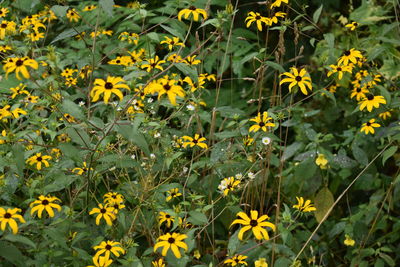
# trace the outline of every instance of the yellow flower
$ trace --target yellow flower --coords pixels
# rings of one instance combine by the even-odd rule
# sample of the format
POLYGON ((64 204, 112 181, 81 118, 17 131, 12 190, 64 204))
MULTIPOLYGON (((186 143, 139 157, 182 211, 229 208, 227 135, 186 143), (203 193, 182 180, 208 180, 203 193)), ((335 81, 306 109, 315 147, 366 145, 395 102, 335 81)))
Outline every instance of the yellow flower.
POLYGON ((317 165, 322 169, 326 169, 327 167, 328 161, 325 156, 324 154, 318 154, 318 156, 315 161, 316 165, 317 165))
POLYGON ((168 196, 166 197, 166 201, 168 202, 172 199, 182 195, 182 193, 180 193, 178 188, 173 188, 175 189, 172 189, 168 191, 167 192, 168 196))
POLYGON ((343 55, 343 56, 340 57, 338 61, 338 65, 342 64, 343 65, 348 65, 349 63, 350 62, 354 64, 358 63, 357 62, 357 58, 359 59, 363 58, 363 57, 360 51, 356 50, 353 48, 349 49, 351 50, 346 50, 343 55))
POLYGON ((68 9, 67 14, 66 12, 66 17, 68 18, 70 22, 78 22, 80 18, 80 16, 78 12, 73 8, 72 9, 68 9))
POLYGON ((101 94, 104 94, 104 101, 107 105, 112 94, 113 94, 117 95, 120 99, 122 102, 123 96, 122 92, 119 89, 123 88, 129 90, 131 89, 125 83, 124 79, 123 79, 119 77, 108 76, 106 80, 100 79, 96 79, 94 83, 95 86, 93 88, 90 94, 92 98, 92 102, 94 102, 98 101, 101 94))
POLYGON ((136 45, 138 44, 139 39, 139 35, 135 33, 123 32, 119 35, 118 39, 120 39, 122 41, 127 41, 131 44, 132 43, 136 45))
POLYGON ((6 72, 6 76, 7 78, 8 74, 15 71, 17 79, 21 81, 20 72, 23 76, 23 77, 27 79, 31 77, 27 69, 27 67, 33 68, 34 69, 38 69, 38 63, 34 60, 27 57, 24 57, 20 58, 16 57, 14 58, 8 58, 5 63, 3 67, 3 68, 6 72))
POLYGON ((178 96, 183 98, 185 95, 185 93, 183 89, 180 85, 178 85, 176 80, 172 79, 168 79, 168 76, 163 77, 165 78, 161 78, 156 81, 151 82, 145 89, 146 94, 149 93, 158 93, 158 99, 160 99, 162 95, 166 94, 167 95, 169 100, 172 105, 176 105, 176 97, 178 96))
MULTIPOLYGON (((86 174, 89 169, 86 162, 83 162, 83 166, 81 168, 77 167, 73 169, 72 168, 72 172, 73 172, 79 175, 83 175, 86 174)), ((90 168, 91 171, 93 171, 93 168, 90 168)))
POLYGON ((246 146, 251 146, 249 145, 253 144, 254 140, 254 138, 252 138, 248 135, 244 138, 243 139, 243 144, 246 146))
POLYGON ((31 103, 37 103, 37 102, 39 98, 39 96, 27 95, 29 96, 25 97, 24 101, 31 103))
POLYGON ((356 100, 359 101, 362 99, 364 99, 369 92, 370 91, 365 88, 357 87, 353 89, 350 96, 351 100, 354 97, 356 97, 356 100))
POLYGON ((108 64, 112 65, 116 65, 129 66, 133 65, 132 57, 128 56, 118 56, 118 57, 112 60, 108 61, 108 64))
POLYGON ((178 46, 185 47, 185 45, 181 42, 180 41, 178 37, 172 37, 172 39, 167 36, 164 36, 164 39, 166 40, 161 41, 160 44, 168 44, 168 47, 170 51, 172 50, 174 46, 178 46))
POLYGON ((155 267, 164 267, 166 266, 162 258, 161 258, 157 261, 152 261, 152 266, 155 267))
POLYGON ((29 33, 27 36, 30 41, 34 42, 39 41, 39 40, 44 38, 45 37, 44 33, 32 32, 33 33, 29 33))
POLYGON ((224 264, 230 264, 230 266, 236 266, 240 264, 240 265, 244 265, 243 264, 247 266, 248 265, 245 259, 247 259, 247 256, 243 255, 235 255, 235 256, 231 258, 224 261, 224 264))
POLYGON ((246 27, 249 28, 253 22, 256 22, 257 27, 259 31, 262 31, 262 25, 263 23, 268 26, 270 23, 269 18, 261 16, 260 13, 251 11, 251 12, 248 13, 248 15, 245 20, 246 22, 246 27))
POLYGON ((37 170, 41 170, 43 164, 47 167, 49 167, 49 162, 47 161, 52 159, 52 157, 48 155, 43 155, 42 157, 41 153, 36 153, 36 154, 30 157, 26 160, 26 164, 27 163, 30 165, 36 164, 36 168, 37 170))
POLYGON ((169 214, 165 212, 161 212, 163 211, 159 212, 159 218, 158 216, 159 221, 159 225, 160 225, 165 222, 166 222, 167 227, 170 228, 172 223, 174 222, 174 216, 172 216, 169 214))
POLYGON ((268 117, 268 112, 263 112, 263 114, 259 113, 258 114, 255 118, 249 120, 257 123, 253 125, 249 128, 249 132, 256 132, 260 130, 260 129, 265 132, 269 131, 268 130, 267 127, 274 127, 275 125, 276 124, 272 122, 268 122, 273 119, 270 117, 268 117))
POLYGON ((201 60, 196 59, 196 56, 198 55, 194 55, 192 56, 188 56, 184 61, 183 59, 183 63, 188 64, 186 65, 192 66, 197 65, 201 63, 201 60))
POLYGON ((178 63, 182 62, 183 60, 181 56, 175 53, 170 55, 169 55, 167 59, 167 60, 171 62, 178 63))
POLYGON ((354 246, 355 244, 355 240, 352 239, 349 235, 345 234, 345 238, 344 243, 346 246, 354 246))
POLYGON ((311 200, 306 200, 304 203, 304 198, 302 197, 296 197, 296 198, 298 202, 295 206, 294 204, 293 207, 301 212, 307 212, 316 211, 316 209, 312 203, 311 205, 311 200))
POLYGON ((74 73, 78 71, 77 69, 67 68, 63 70, 61 74, 61 76, 68 78, 66 77, 72 77, 74 73))
POLYGON ((119 257, 121 252, 121 254, 125 254, 125 250, 121 247, 121 243, 119 242, 113 241, 107 240, 109 241, 103 241, 98 245, 93 247, 94 250, 98 250, 97 251, 94 257, 95 258, 99 258, 97 257, 103 256, 108 259, 110 258, 111 254, 112 254, 117 257, 119 257))
POLYGON ((90 265, 86 267, 107 267, 111 265, 113 261, 113 260, 108 258, 104 256, 99 256, 101 257, 94 257, 92 258, 94 265, 90 265))
POLYGON ((254 262, 255 266, 256 267, 268 267, 268 264, 265 258, 259 258, 258 260, 254 262))
POLYGON ((154 56, 156 57, 154 58, 147 59, 148 64, 142 64, 141 67, 142 69, 146 69, 147 72, 149 72, 156 68, 162 71, 163 71, 163 67, 160 65, 166 62, 165 60, 160 60, 158 56, 154 56))
POLYGON ((6 34, 11 34, 15 33, 16 29, 16 23, 12 21, 2 20, 0 23, 0 40, 6 39, 5 38, 6 34))
POLYGON ((23 217, 19 214, 17 213, 21 212, 21 209, 17 208, 13 208, 13 209, 8 208, 7 210, 1 207, 0 208, 0 229, 4 232, 7 225, 8 224, 11 229, 13 234, 17 234, 18 230, 18 225, 16 220, 18 219, 20 223, 24 223, 26 222, 23 217))
POLYGON ((338 78, 340 81, 343 77, 343 73, 345 72, 352 73, 352 68, 351 66, 341 65, 330 65, 331 70, 327 73, 327 77, 329 77, 334 73, 338 73, 338 78))
POLYGON ((361 102, 360 109, 361 111, 366 107, 369 112, 371 112, 373 108, 378 108, 380 104, 386 104, 386 101, 383 96, 375 96, 371 94, 368 94, 368 96, 361 100, 360 104, 361 102))
POLYGON ((238 218, 234 220, 230 226, 230 227, 235 224, 240 224, 243 226, 239 232, 238 236, 239 240, 243 240, 243 234, 247 231, 251 229, 253 233, 257 240, 266 239, 264 240, 269 240, 269 236, 267 231, 265 227, 271 228, 274 232, 276 228, 272 223, 265 221, 269 219, 269 216, 265 215, 258 217, 258 211, 252 210, 250 212, 251 216, 249 218, 246 213, 242 212, 236 213, 238 218))
POLYGON ((13 93, 11 97, 13 99, 18 95, 23 94, 30 95, 30 94, 26 89, 25 91, 26 86, 24 84, 20 83, 19 85, 13 88, 10 88, 10 89, 13 93))
POLYGON ((291 92, 291 88, 296 85, 300 87, 301 90, 304 95, 308 95, 308 90, 307 92, 306 85, 311 91, 312 89, 311 78, 308 76, 304 76, 307 75, 307 71, 303 68, 298 71, 298 69, 294 67, 291 67, 291 72, 286 72, 281 74, 281 75, 285 75, 288 77, 281 80, 280 85, 284 83, 288 83, 290 82, 289 88, 289 92, 291 92))
POLYGON ((384 120, 386 120, 386 119, 391 117, 391 113, 390 111, 386 111, 381 113, 378 115, 378 116, 384 120))
POLYGON ((72 115, 65 113, 62 118, 59 119, 61 120, 65 120, 69 123, 75 123, 76 121, 74 117, 72 115))
POLYGON ((181 254, 179 248, 182 248, 187 251, 189 249, 188 248, 187 244, 183 241, 182 240, 187 238, 187 235, 183 234, 175 233, 168 233, 166 234, 161 236, 156 240, 159 241, 155 244, 154 249, 154 253, 158 248, 162 247, 162 256, 166 256, 167 253, 170 248, 176 258, 181 258, 181 254))
POLYGON ((206 149, 208 148, 208 145, 205 143, 202 142, 206 141, 206 138, 202 137, 201 138, 199 134, 195 134, 195 135, 193 138, 189 136, 183 136, 182 139, 187 141, 184 141, 183 143, 183 147, 186 148, 187 146, 194 147, 192 146, 197 146, 201 148, 206 149))
POLYGON ((288 4, 288 0, 277 0, 273 3, 272 3, 270 8, 272 9, 272 8, 276 7, 280 7, 282 3, 284 3, 288 4))
POLYGON ((188 19, 191 14, 192 16, 194 21, 198 21, 199 19, 199 15, 203 16, 203 19, 206 20, 208 16, 207 17, 207 12, 203 9, 197 8, 193 6, 190 6, 189 8, 179 11, 178 16, 178 20, 180 20, 181 22, 182 16, 186 19, 188 19))
POLYGON ((352 22, 352 23, 347 24, 344 26, 348 28, 352 31, 353 31, 360 25, 356 22, 352 22))
POLYGON ((109 207, 108 204, 104 205, 99 203, 98 206, 98 208, 93 208, 89 213, 89 215, 95 214, 97 213, 98 214, 96 218, 96 225, 99 225, 100 223, 101 218, 102 218, 106 221, 107 225, 112 226, 112 221, 116 219, 116 217, 114 213, 113 212, 114 208, 113 207, 109 207))
POLYGON ((276 12, 271 18, 267 18, 268 22, 268 25, 271 26, 275 23, 275 24, 278 23, 278 18, 284 18, 287 14, 283 12, 276 12))
POLYGON ((0 7, 0 18, 2 18, 6 17, 6 16, 9 11, 7 8, 2 7, 1 9, 0 7))
POLYGON ((97 8, 97 6, 95 5, 87 5, 89 6, 85 6, 83 10, 85 12, 91 11, 97 8))
POLYGON ((30 214, 33 215, 36 211, 39 218, 43 217, 42 216, 42 212, 45 210, 49 216, 50 217, 54 217, 54 213, 53 209, 57 209, 60 213, 62 207, 58 204, 52 202, 58 201, 62 202, 59 198, 51 196, 48 196, 40 195, 38 199, 30 203, 31 210, 30 214))
POLYGON ((240 182, 240 180, 235 180, 235 179, 232 175, 231 177, 225 178, 221 181, 218 187, 218 189, 222 192, 224 196, 227 196, 229 192, 229 191, 233 191, 239 186, 240 182))
POLYGON ((8 45, 0 45, 0 53, 6 53, 8 51, 12 50, 12 47, 8 45))
POLYGON ((378 128, 382 126, 374 121, 376 120, 374 119, 370 119, 367 123, 363 123, 360 132, 364 132, 365 134, 369 134, 369 133, 373 134, 375 133, 375 129, 373 128, 378 128))

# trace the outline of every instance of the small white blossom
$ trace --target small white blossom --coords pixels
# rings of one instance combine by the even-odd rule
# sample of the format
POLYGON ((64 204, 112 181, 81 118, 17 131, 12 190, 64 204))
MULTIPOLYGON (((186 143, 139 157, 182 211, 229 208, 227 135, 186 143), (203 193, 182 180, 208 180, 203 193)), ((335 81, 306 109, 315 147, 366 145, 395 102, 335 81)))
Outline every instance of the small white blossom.
POLYGON ((262 143, 265 145, 267 145, 271 143, 271 139, 268 137, 263 137, 262 139, 262 143))
POLYGON ((191 111, 195 110, 195 106, 191 104, 190 104, 186 106, 187 109, 191 111))
POLYGON ((239 173, 235 175, 235 178, 239 180, 241 180, 243 178, 243 174, 241 173, 239 173))
POLYGON ((222 194, 224 191, 227 187, 226 180, 222 180, 218 186, 218 189, 222 194))
POLYGON ((254 180, 256 176, 253 172, 249 172, 248 175, 249 179, 253 180, 253 178, 254 180))
POLYGON ((114 167, 112 167, 108 170, 110 171, 114 171, 116 169, 115 165, 114 167))
POLYGON ((148 103, 152 103, 153 102, 153 98, 148 98, 147 101, 148 103))
POLYGON ((77 104, 81 107, 85 105, 85 102, 84 101, 81 101, 77 104))
POLYGON ((151 159, 155 159, 156 157, 156 155, 152 153, 151 152, 150 157, 151 159))
POLYGON ((189 171, 188 167, 183 167, 183 173, 187 173, 188 169, 189 171))
POLYGON ((154 134, 154 138, 158 138, 162 136, 161 135, 159 132, 157 132, 154 134))
POLYGON ((134 153, 131 157, 132 160, 135 160, 136 156, 134 153))

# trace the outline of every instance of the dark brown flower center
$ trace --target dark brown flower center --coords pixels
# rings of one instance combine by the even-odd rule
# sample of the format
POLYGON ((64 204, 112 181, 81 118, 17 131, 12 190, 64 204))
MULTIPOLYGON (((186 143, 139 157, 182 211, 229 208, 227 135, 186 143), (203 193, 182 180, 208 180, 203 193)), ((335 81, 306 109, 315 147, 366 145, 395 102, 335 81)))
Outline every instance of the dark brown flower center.
POLYGON ((7 26, 7 24, 6 23, 2 23, 1 26, 1 28, 6 28, 7 26))
POLYGON ((106 82, 104 87, 109 90, 110 89, 114 88, 113 87, 113 84, 109 82, 106 82))
POLYGON ((298 83, 299 82, 302 80, 302 77, 300 76, 296 76, 295 79, 298 83))
POLYGON ((354 26, 358 26, 358 23, 356 22, 353 23, 354 26))
POLYGON ((106 213, 107 210, 103 208, 100 210, 100 213, 104 213, 102 214, 106 213))
POLYGON ((118 60, 116 60, 116 63, 119 64, 121 62, 118 58, 118 60))
POLYGON ((369 122, 366 123, 367 126, 371 126, 371 123, 369 122))
POLYGON ((197 8, 195 6, 191 6, 190 5, 189 10, 195 11, 197 8))
POLYGON ((107 250, 111 250, 112 246, 108 244, 105 246, 106 251, 107 250))
POLYGON ((345 57, 346 56, 348 56, 352 53, 348 50, 344 52, 345 57))
POLYGON ((168 84, 166 84, 162 87, 164 87, 164 90, 169 91, 171 88, 172 87, 168 84))
POLYGON ((264 127, 265 125, 265 123, 261 121, 259 124, 260 127, 264 127))
POLYGON ((198 143, 198 140, 197 139, 193 139, 193 141, 192 142, 196 144, 198 143))
POLYGON ((24 61, 20 59, 18 59, 15 64, 17 65, 15 66, 22 66, 24 61))
POLYGON ((342 71, 342 68, 341 67, 337 67, 337 71, 342 71))
POLYGON ((38 156, 36 160, 39 162, 40 162, 44 159, 43 158, 39 156, 39 158, 38 156))
POLYGON ((169 218, 172 217, 168 214, 164 216, 167 218, 169 218))
POLYGON ((370 94, 370 95, 367 96, 367 99, 371 101, 372 100, 374 99, 374 96, 370 94))
POLYGON ((254 18, 257 20, 260 20, 261 18, 262 17, 258 15, 254 18))
POLYGON ((7 213, 4 214, 4 218, 7 219, 11 218, 13 216, 11 214, 7 212, 7 213))
POLYGON ((360 93, 358 92, 361 92, 361 88, 357 88, 356 91, 356 92, 360 93))
POLYGON ((42 205, 48 205, 49 203, 50 202, 46 199, 42 201, 42 205))
POLYGON ((250 222, 250 224, 252 227, 256 227, 258 224, 257 220, 253 220, 253 218, 250 222))
POLYGON ((170 243, 171 244, 175 243, 175 239, 171 237, 168 239, 169 244, 170 243))

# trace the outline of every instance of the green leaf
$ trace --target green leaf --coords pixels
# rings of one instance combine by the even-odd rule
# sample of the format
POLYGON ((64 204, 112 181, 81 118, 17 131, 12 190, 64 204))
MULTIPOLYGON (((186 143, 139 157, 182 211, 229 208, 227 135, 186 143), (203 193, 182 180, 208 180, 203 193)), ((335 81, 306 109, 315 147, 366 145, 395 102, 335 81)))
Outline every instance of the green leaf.
POLYGON ((282 161, 285 161, 292 157, 296 152, 304 147, 304 144, 299 142, 294 142, 294 143, 286 147, 286 148, 283 153, 282 157, 282 161))
POLYGON ((313 17, 314 24, 315 23, 317 23, 320 17, 323 7, 323 5, 322 5, 314 12, 313 17))
POLYGON ((59 172, 57 172, 57 176, 52 183, 51 183, 47 185, 43 188, 44 194, 47 194, 52 192, 56 192, 62 190, 66 188, 74 182, 77 178, 76 176, 68 176, 63 174, 59 172))
POLYGON ((9 234, 7 235, 2 238, 11 242, 16 242, 31 246, 32 248, 36 249, 36 245, 33 241, 28 238, 24 236, 11 234, 9 234))
POLYGON ((398 146, 391 146, 390 148, 385 151, 382 155, 382 165, 384 165, 387 160, 394 155, 398 148, 398 146))
POLYGON ((50 44, 52 44, 58 41, 72 37, 77 35, 83 32, 87 29, 87 26, 83 26, 81 27, 71 28, 64 31, 60 33, 57 37, 52 40, 50 44))
POLYGON ((265 65, 266 65, 276 70, 277 70, 282 73, 285 72, 284 68, 279 64, 275 62, 269 61, 265 61, 265 65))
POLYGON ((334 48, 334 42, 335 38, 334 34, 330 33, 325 34, 323 35, 325 40, 326 40, 327 43, 329 48, 332 48, 330 49, 334 48))
POLYGON ((71 100, 65 99, 62 103, 62 111, 65 113, 67 113, 78 119, 82 120, 84 119, 84 115, 81 108, 71 100))
POLYGON ((179 32, 177 30, 165 25, 161 24, 160 26, 163 28, 172 35, 179 38, 182 42, 185 39, 183 35, 179 32))
POLYGON ((55 14, 57 17, 62 18, 60 17, 65 17, 66 15, 66 13, 69 8, 69 6, 67 6, 55 5, 51 7, 51 9, 55 14))
POLYGON ((383 253, 379 253, 379 256, 390 266, 392 267, 397 265, 396 264, 392 257, 391 257, 387 254, 383 253))
POLYGON ((323 187, 317 194, 314 201, 316 209, 314 213, 316 220, 320 223, 333 204, 334 203, 334 199, 333 195, 327 187, 323 187))
POLYGON ((67 133, 73 141, 85 147, 89 148, 91 143, 90 140, 90 138, 86 132, 78 125, 72 125, 74 126, 69 126, 66 130, 67 133))
POLYGON ((24 263, 25 259, 24 255, 21 252, 17 247, 12 244, 8 242, 0 241, 0 257, 2 257, 7 261, 11 262, 17 266, 26 266, 24 263))
POLYGON ((22 178, 23 176, 23 171, 25 166, 24 153, 25 149, 24 148, 21 144, 16 144, 12 146, 12 149, 18 173, 22 178))
POLYGON ((150 153, 149 147, 147 142, 144 136, 137 128, 132 125, 119 125, 114 129, 125 138, 131 142, 137 145, 145 154, 149 155, 150 153))
POLYGON ((353 142, 351 147, 354 158, 362 165, 364 166, 368 164, 368 157, 366 153, 362 149, 357 146, 355 142, 353 142))
POLYGON ((230 238, 228 243, 228 247, 227 247, 229 255, 232 255, 236 253, 240 245, 240 240, 238 238, 238 234, 240 230, 239 228, 230 238))
POLYGON ((113 15, 113 8, 114 4, 115 4, 113 0, 100 0, 99 3, 101 7, 105 12, 108 16, 112 17, 113 15))
POLYGON ((188 222, 189 221, 195 225, 204 225, 208 223, 208 220, 205 214, 197 211, 190 211, 189 214, 190 218, 189 216, 188 222))

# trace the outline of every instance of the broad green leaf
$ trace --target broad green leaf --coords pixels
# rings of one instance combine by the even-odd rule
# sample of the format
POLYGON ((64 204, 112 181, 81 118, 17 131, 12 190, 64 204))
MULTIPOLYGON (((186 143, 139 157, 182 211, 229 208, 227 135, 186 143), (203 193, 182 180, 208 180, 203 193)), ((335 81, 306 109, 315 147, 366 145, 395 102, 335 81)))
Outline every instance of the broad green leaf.
POLYGON ((66 16, 66 13, 69 8, 69 6, 53 5, 55 6, 52 6, 51 10, 54 12, 57 17, 61 18, 66 16))
POLYGON ((115 4, 113 0, 100 0, 99 3, 101 7, 105 12, 108 16, 112 17, 113 15, 113 8, 114 4, 115 4))
POLYGON ((11 242, 16 242, 24 244, 30 246, 35 249, 36 249, 36 245, 33 241, 26 237, 21 235, 8 234, 2 238, 11 242))
POLYGON ((313 158, 309 158, 298 164, 295 168, 295 175, 298 179, 302 180, 304 179, 305 180, 310 178, 313 177, 317 169, 317 165, 315 163, 313 158))
POLYGON ((12 149, 18 173, 22 178, 23 176, 23 171, 25 166, 24 153, 25 149, 24 148, 21 144, 17 144, 13 145, 12 149))
POLYGON ((314 24, 315 23, 317 23, 320 17, 323 7, 323 5, 322 5, 314 12, 313 17, 314 24))
POLYGON ((81 108, 71 100, 65 99, 62 103, 62 110, 63 112, 71 115, 77 119, 82 120, 84 119, 84 115, 81 108))
POLYGON ((385 165, 385 162, 391 157, 395 154, 398 149, 398 146, 391 146, 391 147, 384 152, 383 151, 382 158, 382 165, 385 165))
POLYGON ((285 72, 284 68, 279 64, 275 62, 269 61, 265 61, 265 65, 266 65, 276 70, 277 70, 282 73, 285 72))
POLYGON ((317 194, 314 200, 316 210, 314 213, 316 220, 320 223, 333 204, 334 203, 334 199, 333 195, 327 187, 323 187, 317 194))
POLYGON ((0 257, 2 257, 7 261, 12 263, 16 266, 25 266, 24 261, 25 261, 25 257, 17 247, 11 243, 3 241, 0 241, 0 257))
POLYGON ((189 221, 195 225, 203 225, 207 224, 208 220, 205 214, 197 211, 190 211, 189 214, 190 218, 189 216, 188 221, 189 221))
POLYGON ((286 147, 286 148, 283 153, 282 158, 283 161, 285 161, 292 157, 296 152, 304 147, 304 144, 299 142, 294 142, 294 143, 286 147))
POLYGON ((163 28, 172 35, 179 38, 181 42, 182 41, 186 38, 179 32, 179 31, 168 26, 161 24, 160 26, 163 28))
POLYGON ((354 158, 362 165, 364 166, 368 164, 368 157, 366 153, 361 148, 357 146, 355 142, 353 142, 351 147, 354 158))
POLYGON ((61 40, 69 38, 77 35, 83 32, 87 29, 87 26, 80 26, 82 27, 71 28, 64 31, 60 33, 57 37, 52 40, 50 44, 52 44, 61 40))

